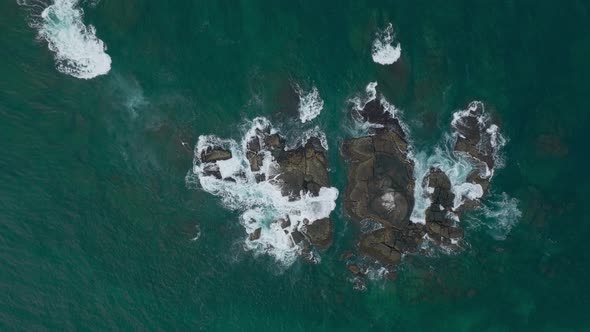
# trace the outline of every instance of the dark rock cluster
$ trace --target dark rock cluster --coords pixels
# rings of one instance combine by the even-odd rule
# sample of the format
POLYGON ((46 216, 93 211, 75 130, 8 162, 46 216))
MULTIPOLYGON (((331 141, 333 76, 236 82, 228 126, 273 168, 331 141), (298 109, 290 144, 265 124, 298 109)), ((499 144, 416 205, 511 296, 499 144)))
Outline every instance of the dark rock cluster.
MULTIPOLYGON (((287 197, 292 201, 301 199, 302 195, 318 196, 322 187, 329 187, 328 166, 326 151, 319 138, 313 137, 309 138, 305 145, 292 149, 287 149, 285 139, 279 133, 274 133, 268 128, 256 129, 255 134, 247 138, 245 155, 257 182, 268 181, 280 187, 283 196, 287 197), (273 156, 273 165, 264 165, 267 152, 273 156), (264 166, 273 166, 268 174, 261 171, 264 166)), ((293 244, 302 247, 304 254, 310 254, 312 247, 326 249, 331 245, 333 230, 331 218, 327 218, 311 221, 304 219, 301 224, 292 224, 296 222, 289 219, 288 215, 283 218, 277 220, 284 232, 289 235, 293 244)), ((204 166, 205 175, 212 176, 225 181, 236 182, 233 177, 223 178, 216 163, 218 161, 232 159, 232 152, 219 146, 205 148, 200 154, 200 159, 204 166)), ((253 242, 260 238, 263 230, 259 228, 250 233, 248 239, 253 242)), ((238 174, 233 176, 246 176, 238 174)))
POLYGON ((363 254, 392 267, 399 262, 404 252, 417 250, 425 233, 422 225, 411 223, 410 218, 414 205, 414 163, 408 156, 408 143, 403 129, 398 120, 387 113, 379 99, 375 98, 367 103, 362 110, 355 114, 360 120, 376 125, 367 136, 349 139, 343 143, 342 154, 350 163, 348 178, 348 186, 345 194, 344 205, 346 212, 356 221, 370 219, 379 223, 382 227, 360 235, 359 248, 363 254))
MULTIPOLYGON (((426 236, 436 244, 453 247, 463 238, 463 231, 457 224, 458 217, 468 209, 475 207, 478 200, 469 201, 462 197, 463 204, 457 210, 451 182, 446 174, 438 167, 431 167, 421 183, 415 184, 414 164, 409 155, 409 147, 405 132, 398 119, 388 113, 379 98, 375 98, 364 105, 363 110, 353 109, 353 117, 370 124, 370 130, 367 136, 345 140, 342 146, 342 155, 349 163, 348 186, 345 192, 344 203, 345 210, 354 221, 360 223, 370 220, 378 223, 380 227, 374 227, 370 230, 361 232, 358 242, 358 249, 362 255, 378 262, 386 267, 391 271, 401 260, 404 254, 418 252, 426 236), (426 189, 425 194, 431 203, 425 212, 425 223, 414 223, 410 219, 414 206, 414 187, 419 184, 426 189)), ((473 103, 452 123, 453 134, 457 139, 454 147, 455 153, 462 154, 469 158, 475 166, 467 181, 474 185, 481 185, 484 192, 487 190, 495 164, 496 145, 493 126, 485 115, 482 104, 473 103)), ((356 275, 363 270, 353 263, 348 269, 356 275)))

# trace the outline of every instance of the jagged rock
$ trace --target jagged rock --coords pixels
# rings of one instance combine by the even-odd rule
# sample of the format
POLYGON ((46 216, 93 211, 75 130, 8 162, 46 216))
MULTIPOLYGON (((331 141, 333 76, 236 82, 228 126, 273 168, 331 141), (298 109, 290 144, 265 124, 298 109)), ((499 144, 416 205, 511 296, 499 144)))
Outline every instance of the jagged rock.
POLYGON ((230 151, 226 150, 223 149, 219 147, 214 147, 216 148, 209 148, 201 152, 201 158, 202 162, 211 163, 222 160, 227 160, 232 158, 232 155, 230 151))
POLYGON ((303 234, 297 230, 294 230, 291 234, 292 239, 295 244, 298 244, 304 240, 305 238, 303 234))
POLYGON ((261 147, 258 137, 253 137, 248 141, 247 146, 247 148, 248 150, 256 153, 260 151, 261 147))
MULTIPOLYGON (((413 170, 413 164, 407 155, 407 144, 402 136, 396 132, 388 129, 376 129, 373 136, 349 139, 343 143, 342 153, 345 158, 351 161, 348 177, 348 186, 346 192, 344 204, 347 213, 357 221, 369 218, 379 222, 387 227, 403 228, 408 222, 414 203, 413 191, 414 187, 413 170)), ((378 111, 374 109, 378 104, 368 103, 371 108, 370 119, 382 119, 374 114, 378 111)), ((380 110, 384 112, 382 105, 380 110)))
POLYGON ((248 151, 246 155, 250 165, 250 169, 254 172, 258 172, 260 169, 263 163, 263 156, 256 152, 248 151))
POLYGON ((473 159, 477 163, 481 163, 483 167, 487 167, 491 171, 495 166, 494 155, 496 151, 495 147, 497 136, 493 134, 493 125, 490 117, 485 114, 484 105, 482 102, 471 102, 467 110, 463 112, 459 118, 453 121, 452 126, 456 139, 454 150, 467 155, 473 159))
POLYGON ((405 252, 413 252, 417 251, 422 242, 425 231, 422 225, 409 223, 403 230, 398 230, 391 228, 382 228, 369 233, 363 234, 360 241, 359 246, 362 252, 371 257, 387 265, 396 265, 401 258, 401 254, 405 252))
POLYGON ((258 173, 260 174, 255 174, 255 179, 257 183, 259 183, 266 180, 266 176, 267 175, 263 174, 258 173))
POLYGON ((362 236, 359 244, 360 250, 366 255, 382 263, 389 265, 397 265, 401 259, 401 252, 395 249, 393 245, 395 241, 394 236, 394 230, 391 228, 382 228, 362 236))
POLYGON ((324 218, 315 221, 306 225, 302 230, 308 238, 310 243, 315 246, 321 249, 326 249, 331 245, 332 241, 332 224, 330 218, 324 218))
POLYGON ((280 224, 282 229, 289 227, 291 224, 290 220, 288 219, 290 218, 285 218, 287 219, 279 219, 280 224))
POLYGON ((431 196, 432 206, 435 207, 442 206, 446 210, 452 209, 454 202, 454 195, 452 192, 451 183, 447 175, 438 168, 431 168, 428 175, 425 180, 428 181, 428 186, 434 189, 434 191, 431 196))
POLYGON ((453 240, 457 240, 463 238, 463 233, 461 229, 455 226, 456 222, 452 218, 457 212, 453 210, 454 198, 450 181, 447 175, 438 168, 433 167, 429 170, 429 174, 425 178, 426 185, 431 188, 430 195, 431 204, 426 211, 426 231, 430 238, 437 243, 451 244, 453 240))
POLYGON ((206 165, 204 168, 204 174, 207 176, 213 176, 217 179, 222 179, 222 176, 218 166, 214 164, 212 165, 206 165))
POLYGON ((276 134, 267 135, 264 140, 265 145, 271 149, 272 150, 279 150, 283 148, 285 143, 284 140, 279 134, 275 133, 276 134))
POLYGON ((278 178, 282 183, 282 192, 285 196, 289 195, 292 197, 299 197, 301 191, 307 191, 317 196, 321 187, 329 187, 329 181, 327 167, 326 151, 321 145, 320 140, 312 136, 304 146, 292 150, 284 151, 278 156, 277 162, 280 166, 280 174, 278 178))
POLYGON ((249 234, 249 239, 250 241, 254 241, 259 239, 261 235, 261 228, 257 228, 254 232, 249 234))

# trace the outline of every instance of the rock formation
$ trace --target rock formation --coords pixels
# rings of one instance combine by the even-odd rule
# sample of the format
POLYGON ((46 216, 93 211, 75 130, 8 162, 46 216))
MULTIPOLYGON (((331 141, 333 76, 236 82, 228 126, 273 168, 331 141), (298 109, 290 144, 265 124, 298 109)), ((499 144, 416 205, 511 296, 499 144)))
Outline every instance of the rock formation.
POLYGON ((250 211, 243 222, 248 234, 246 246, 252 248, 257 247, 267 252, 269 247, 275 247, 279 251, 293 251, 292 248, 309 259, 314 259, 313 248, 326 249, 331 245, 333 229, 329 214, 335 203, 337 192, 334 188, 329 188, 328 163, 326 152, 319 137, 311 137, 301 146, 291 149, 286 148, 286 139, 275 131, 266 119, 259 118, 254 121, 252 129, 247 133, 242 144, 229 140, 224 140, 211 136, 203 136, 202 141, 197 148, 196 172, 200 177, 201 184, 209 184, 208 191, 223 197, 236 197, 230 208, 250 211), (333 190, 328 196, 321 196, 323 188, 333 190), (235 190, 226 184, 235 182, 235 190), (255 195, 252 201, 248 195, 255 195))
MULTIPOLYGON (((367 219, 378 223, 379 227, 372 227, 368 230, 362 228, 358 243, 359 250, 362 255, 380 263, 391 271, 401 260, 404 254, 418 252, 426 238, 436 244, 451 247, 456 246, 463 237, 463 231, 458 225, 459 217, 467 210, 476 207, 481 196, 486 193, 496 164, 497 149, 502 143, 496 127, 485 113, 481 102, 472 102, 467 110, 455 113, 452 124, 453 134, 455 138, 454 153, 468 159, 473 164, 473 170, 468 176, 465 185, 479 196, 471 193, 469 197, 455 197, 454 189, 448 175, 435 165, 431 166, 422 183, 415 183, 414 165, 404 130, 398 119, 386 109, 387 104, 376 93, 362 108, 356 107, 352 110, 353 117, 370 126, 367 136, 348 139, 342 145, 342 155, 349 162, 348 183, 344 199, 345 212, 357 223, 366 223, 367 219), (425 212, 423 223, 415 223, 410 220, 414 206, 414 190, 417 185, 425 188, 425 198, 431 201, 425 212)), ((353 273, 358 274, 360 269, 355 268, 353 273)))
POLYGON ((368 136, 346 140, 343 144, 342 151, 344 158, 350 162, 348 177, 348 185, 344 200, 344 206, 347 213, 357 222, 368 219, 378 222, 382 227, 365 233, 360 236, 359 249, 363 254, 393 268, 400 261, 403 253, 417 250, 424 234, 424 226, 410 222, 410 216, 414 206, 414 190, 415 182, 413 174, 414 168, 413 161, 408 157, 409 148, 405 133, 398 120, 387 113, 380 100, 375 98, 364 105, 363 109, 354 114, 361 120, 375 125, 370 131, 368 136))

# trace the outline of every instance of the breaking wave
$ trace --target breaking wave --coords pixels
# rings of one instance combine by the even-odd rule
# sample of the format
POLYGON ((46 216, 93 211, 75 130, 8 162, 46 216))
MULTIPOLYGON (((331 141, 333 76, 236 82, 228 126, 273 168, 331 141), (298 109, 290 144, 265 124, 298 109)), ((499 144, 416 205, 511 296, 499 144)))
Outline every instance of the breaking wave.
MULTIPOLYGON (((507 142, 506 138, 502 136, 497 125, 491 124, 489 114, 486 113, 482 102, 476 101, 470 103, 467 109, 456 111, 452 117, 451 126, 454 130, 464 122, 467 117, 474 116, 477 109, 484 110, 481 114, 477 114, 476 118, 482 142, 489 142, 494 163, 494 168, 489 168, 486 163, 480 163, 476 165, 471 157, 464 153, 454 151, 454 145, 457 137, 462 135, 456 129, 450 134, 445 135, 441 144, 435 148, 431 155, 421 151, 412 156, 415 164, 415 205, 410 219, 416 223, 425 223, 425 213, 431 203, 429 198, 432 188, 428 187, 425 181, 431 167, 436 167, 443 171, 449 178, 454 196, 453 210, 457 211, 467 200, 478 201, 485 193, 481 185, 469 181, 468 177, 475 169, 484 165, 484 169, 479 172, 480 176, 490 181, 495 171, 505 165, 501 150, 507 142)), ((486 200, 481 207, 484 217, 494 219, 493 223, 487 225, 496 238, 504 236, 520 216, 520 212, 517 207, 518 201, 504 193, 500 198, 493 196, 486 200)), ((454 220, 459 221, 458 216, 454 215, 454 220)), ((482 146, 482 150, 486 147, 482 146)))
POLYGON ((452 192, 455 196, 454 207, 455 209, 461 206, 465 197, 476 199, 482 196, 483 192, 481 186, 467 183, 467 178, 473 169, 472 163, 465 157, 453 151, 452 139, 450 136, 446 136, 443 143, 439 146, 435 148, 433 153, 419 152, 411 156, 414 163, 414 169, 415 187, 414 194, 415 204, 410 219, 415 223, 425 223, 426 210, 430 207, 431 203, 429 197, 433 189, 425 184, 425 179, 429 173, 431 167, 436 167, 443 171, 448 177, 451 183, 452 192))
POLYGON ((223 205, 227 208, 241 213, 240 222, 248 234, 244 242, 244 247, 258 254, 268 254, 285 266, 290 266, 301 253, 302 248, 296 245, 292 235, 294 231, 301 231, 307 224, 326 217, 335 209, 338 190, 332 187, 321 187, 318 197, 307 193, 301 193, 300 198, 294 200, 282 195, 278 179, 279 166, 265 144, 263 138, 264 133, 273 134, 278 133, 266 118, 259 117, 248 123, 247 130, 240 142, 230 139, 222 139, 212 135, 200 136, 196 145, 193 169, 187 177, 187 182, 197 181, 203 190, 221 198, 223 205), (261 142, 262 166, 258 171, 253 171, 247 156, 249 140, 257 136, 261 142), (230 158, 212 163, 202 160, 202 153, 213 147, 220 147, 232 153, 230 158), (289 221, 287 226, 285 220, 289 221))
POLYGON ((320 114, 324 106, 324 102, 321 98, 318 89, 314 86, 310 92, 306 93, 299 88, 296 89, 299 96, 299 117, 301 122, 305 123, 314 119, 320 114))
MULTIPOLYGON (((356 137, 365 136, 369 134, 371 128, 382 128, 383 125, 363 120, 361 116, 357 116, 365 107, 369 103, 373 101, 377 98, 377 90, 378 82, 369 82, 365 88, 365 94, 361 96, 356 96, 348 100, 352 105, 353 111, 358 113, 353 115, 353 122, 351 126, 348 126, 347 130, 351 136, 356 137)), ((388 113, 390 117, 398 119, 401 126, 406 134, 409 134, 409 129, 401 119, 400 120, 401 111, 392 104, 387 101, 382 95, 379 100, 384 109, 384 111, 388 113)))
POLYGON ((376 37, 372 45, 372 58, 374 62, 380 64, 385 65, 389 65, 394 63, 400 58, 401 54, 401 46, 398 42, 394 47, 394 36, 393 26, 390 22, 384 30, 380 31, 376 33, 376 37))
POLYGON ((48 47, 54 54, 57 71, 82 79, 91 79, 108 73, 111 68, 111 58, 106 52, 106 44, 96 36, 95 26, 83 24, 83 11, 79 5, 79 0, 55 0, 52 4, 45 0, 17 0, 18 4, 27 8, 30 13, 30 26, 38 30, 38 37, 48 42, 48 47))

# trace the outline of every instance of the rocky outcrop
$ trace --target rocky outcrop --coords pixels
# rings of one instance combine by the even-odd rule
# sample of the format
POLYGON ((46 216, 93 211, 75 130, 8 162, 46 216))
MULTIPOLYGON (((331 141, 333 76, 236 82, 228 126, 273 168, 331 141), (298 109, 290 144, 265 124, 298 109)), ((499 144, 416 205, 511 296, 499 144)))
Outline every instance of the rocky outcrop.
POLYGON ((319 194, 321 187, 328 187, 329 183, 327 167, 328 166, 326 152, 318 138, 312 136, 304 146, 291 150, 286 150, 282 149, 278 151, 276 159, 279 166, 279 175, 277 179, 281 182, 281 186, 283 195, 291 197, 295 199, 300 197, 301 193, 310 193, 316 196, 319 194))
POLYGON ((223 160, 227 160, 232 158, 232 156, 231 152, 220 147, 215 147, 213 148, 209 148, 201 152, 201 161, 210 163, 223 160))
POLYGON ((453 245, 464 236, 461 228, 457 227, 455 219, 456 215, 453 209, 455 196, 452 191, 451 183, 447 175, 438 168, 432 167, 424 181, 429 193, 429 198, 432 204, 427 208, 425 219, 426 223, 425 230, 430 239, 434 240, 436 244, 453 245))
MULTIPOLYGON (((286 149, 286 140, 277 133, 271 133, 270 128, 257 129, 255 134, 248 138, 246 145, 246 155, 252 172, 255 172, 257 182, 269 180, 274 184, 280 187, 282 195, 293 201, 300 199, 302 195, 318 196, 322 187, 329 187, 328 166, 326 151, 318 138, 314 137, 309 138, 305 145, 292 149, 286 149), (272 157, 273 174, 277 174, 271 179, 266 179, 265 175, 259 172, 264 166, 266 152, 270 153, 272 157)), ((324 218, 313 221, 305 219, 299 225, 294 223, 286 216, 276 221, 280 226, 290 237, 293 244, 306 248, 305 252, 309 252, 309 245, 321 249, 326 249, 332 244, 332 222, 330 218, 324 218)), ((260 233, 256 235, 250 234, 250 241, 260 238, 260 233)))
POLYGON ((359 241, 359 249, 363 254, 384 264, 392 267, 399 263, 404 252, 417 250, 424 234, 423 226, 414 224, 409 219, 414 206, 414 164, 408 156, 408 144, 405 133, 399 121, 386 111, 380 100, 376 98, 364 105, 363 109, 354 114, 360 120, 374 125, 367 136, 345 140, 342 147, 342 156, 351 163, 348 174, 348 184, 344 200, 344 206, 347 213, 357 222, 370 219, 379 223, 383 227, 361 234, 359 241))
MULTIPOLYGON (((405 253, 418 252, 426 238, 437 244, 449 247, 457 246, 464 234, 457 222, 462 213, 477 206, 479 197, 470 191, 470 197, 460 197, 461 205, 455 206, 457 202, 450 179, 439 167, 431 167, 421 183, 415 183, 414 167, 404 129, 398 119, 386 108, 379 95, 375 96, 360 109, 353 108, 353 117, 370 128, 366 136, 345 140, 341 151, 344 158, 349 161, 348 184, 345 194, 344 207, 348 215, 359 224, 361 233, 358 242, 358 248, 362 255, 374 260, 391 269, 399 263, 405 253), (414 190, 417 185, 424 188, 424 198, 430 201, 422 223, 415 223, 410 220, 414 206, 414 190), (378 223, 378 227, 365 227, 367 220, 378 223)), ((485 113, 481 103, 476 102, 469 105, 468 110, 455 113, 452 124, 453 134, 456 139, 454 146, 455 153, 468 158, 474 166, 473 171, 467 176, 468 188, 475 188, 475 193, 487 192, 496 162, 497 149, 503 143, 495 125, 485 113)))

